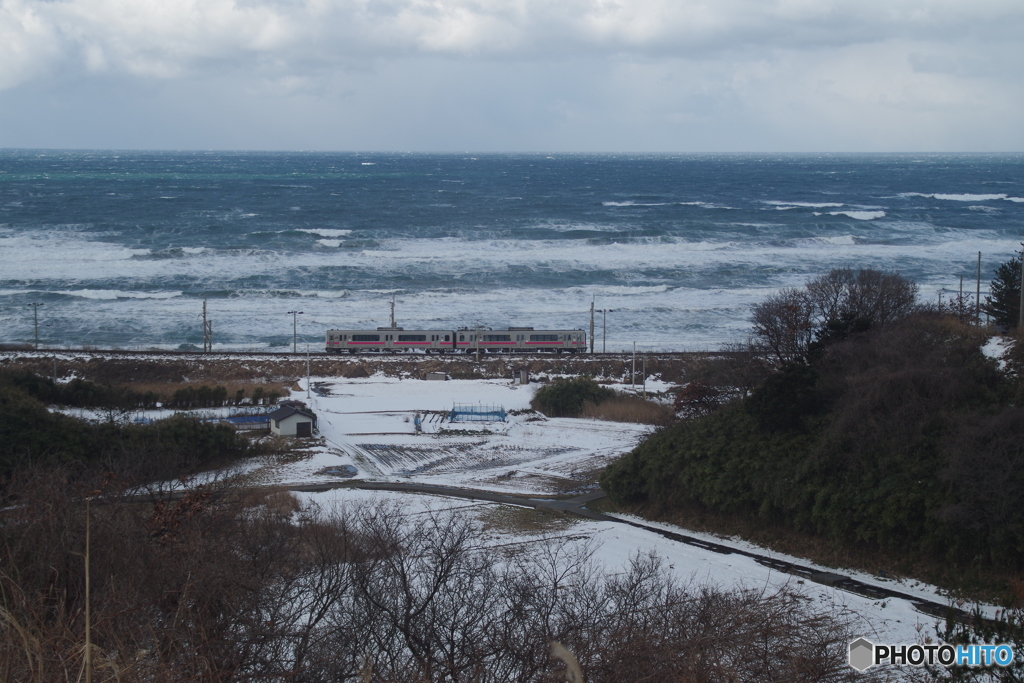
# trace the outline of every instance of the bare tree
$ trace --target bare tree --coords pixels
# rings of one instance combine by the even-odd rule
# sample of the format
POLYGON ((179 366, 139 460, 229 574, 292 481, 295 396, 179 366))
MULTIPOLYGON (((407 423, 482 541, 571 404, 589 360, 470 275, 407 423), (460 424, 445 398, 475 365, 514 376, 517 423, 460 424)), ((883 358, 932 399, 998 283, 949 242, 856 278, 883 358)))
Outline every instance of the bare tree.
POLYGON ((917 309, 917 285, 895 272, 886 272, 870 269, 835 269, 808 281, 803 289, 786 288, 754 306, 752 313, 754 342, 783 364, 804 360, 815 342, 822 343, 846 337, 851 333, 889 324, 906 317, 917 309))
POLYGON ((788 288, 773 295, 754 307, 752 314, 754 336, 759 345, 764 347, 781 363, 793 362, 803 358, 813 338, 815 330, 814 309, 812 302, 804 290, 788 288))

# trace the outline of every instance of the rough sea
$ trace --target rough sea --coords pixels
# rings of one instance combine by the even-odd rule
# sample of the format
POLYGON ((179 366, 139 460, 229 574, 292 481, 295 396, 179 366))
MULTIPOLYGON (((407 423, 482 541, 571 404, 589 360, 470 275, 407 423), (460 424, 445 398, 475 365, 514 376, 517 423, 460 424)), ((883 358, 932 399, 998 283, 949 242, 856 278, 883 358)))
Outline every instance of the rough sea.
POLYGON ((981 251, 983 297, 995 266, 1011 257, 1024 235, 1024 155, 654 155, 0 151, 0 343, 33 341, 33 303, 38 303, 40 344, 45 347, 175 348, 202 344, 201 310, 206 297, 216 350, 283 350, 291 346, 295 310, 300 347, 320 348, 327 328, 372 328, 387 325, 393 296, 398 324, 407 328, 503 327, 588 328, 591 301, 597 305, 597 351, 602 350, 602 321, 607 320, 607 350, 710 350, 747 337, 750 306, 774 291, 838 267, 895 269, 919 283, 922 299, 937 301, 960 288, 974 293, 978 255, 981 251))

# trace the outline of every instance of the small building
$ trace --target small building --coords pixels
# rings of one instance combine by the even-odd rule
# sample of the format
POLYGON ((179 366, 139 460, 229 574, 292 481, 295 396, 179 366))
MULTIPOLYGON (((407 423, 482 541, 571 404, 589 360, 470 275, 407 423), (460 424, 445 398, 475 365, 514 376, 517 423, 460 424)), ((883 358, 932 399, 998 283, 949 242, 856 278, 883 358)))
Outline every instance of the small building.
POLYGON ((292 406, 285 406, 269 414, 270 428, 272 434, 284 436, 289 436, 310 437, 316 429, 317 418, 313 412, 292 406))
POLYGON ((520 385, 526 385, 530 383, 529 368, 524 366, 514 368, 513 373, 513 384, 520 385))
POLYGON ((425 378, 426 380, 435 381, 445 381, 449 380, 449 376, 444 372, 427 372, 425 378))

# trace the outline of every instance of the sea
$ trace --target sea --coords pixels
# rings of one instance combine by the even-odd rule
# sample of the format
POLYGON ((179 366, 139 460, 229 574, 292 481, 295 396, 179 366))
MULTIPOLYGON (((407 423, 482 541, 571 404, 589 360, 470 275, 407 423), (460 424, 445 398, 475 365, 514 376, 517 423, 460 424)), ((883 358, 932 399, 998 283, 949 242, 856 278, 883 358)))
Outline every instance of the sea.
POLYGON ((925 302, 976 290, 980 253, 983 298, 996 266, 1012 257, 1024 234, 1024 154, 754 155, 312 153, 0 150, 0 343, 35 343, 44 348, 194 349, 202 345, 203 302, 212 325, 214 350, 322 350, 325 329, 388 326, 393 302, 395 322, 406 329, 530 326, 540 329, 588 328, 594 306, 596 350, 711 351, 745 340, 750 332, 750 307, 781 288, 797 286, 833 268, 872 268, 899 272, 917 282, 925 302))

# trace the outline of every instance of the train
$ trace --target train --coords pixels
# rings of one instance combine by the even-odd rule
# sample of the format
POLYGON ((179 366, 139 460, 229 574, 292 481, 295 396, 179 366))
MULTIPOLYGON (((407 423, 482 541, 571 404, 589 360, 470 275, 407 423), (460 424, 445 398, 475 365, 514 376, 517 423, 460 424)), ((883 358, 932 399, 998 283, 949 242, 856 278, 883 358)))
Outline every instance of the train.
POLYGON ((374 330, 331 329, 326 331, 325 349, 328 354, 372 352, 391 353, 422 351, 428 354, 467 353, 525 353, 546 352, 560 354, 564 352, 573 354, 587 351, 586 332, 581 329, 547 329, 539 330, 532 327, 509 327, 505 329, 475 328, 461 328, 454 330, 407 330, 401 327, 380 327, 374 330))

